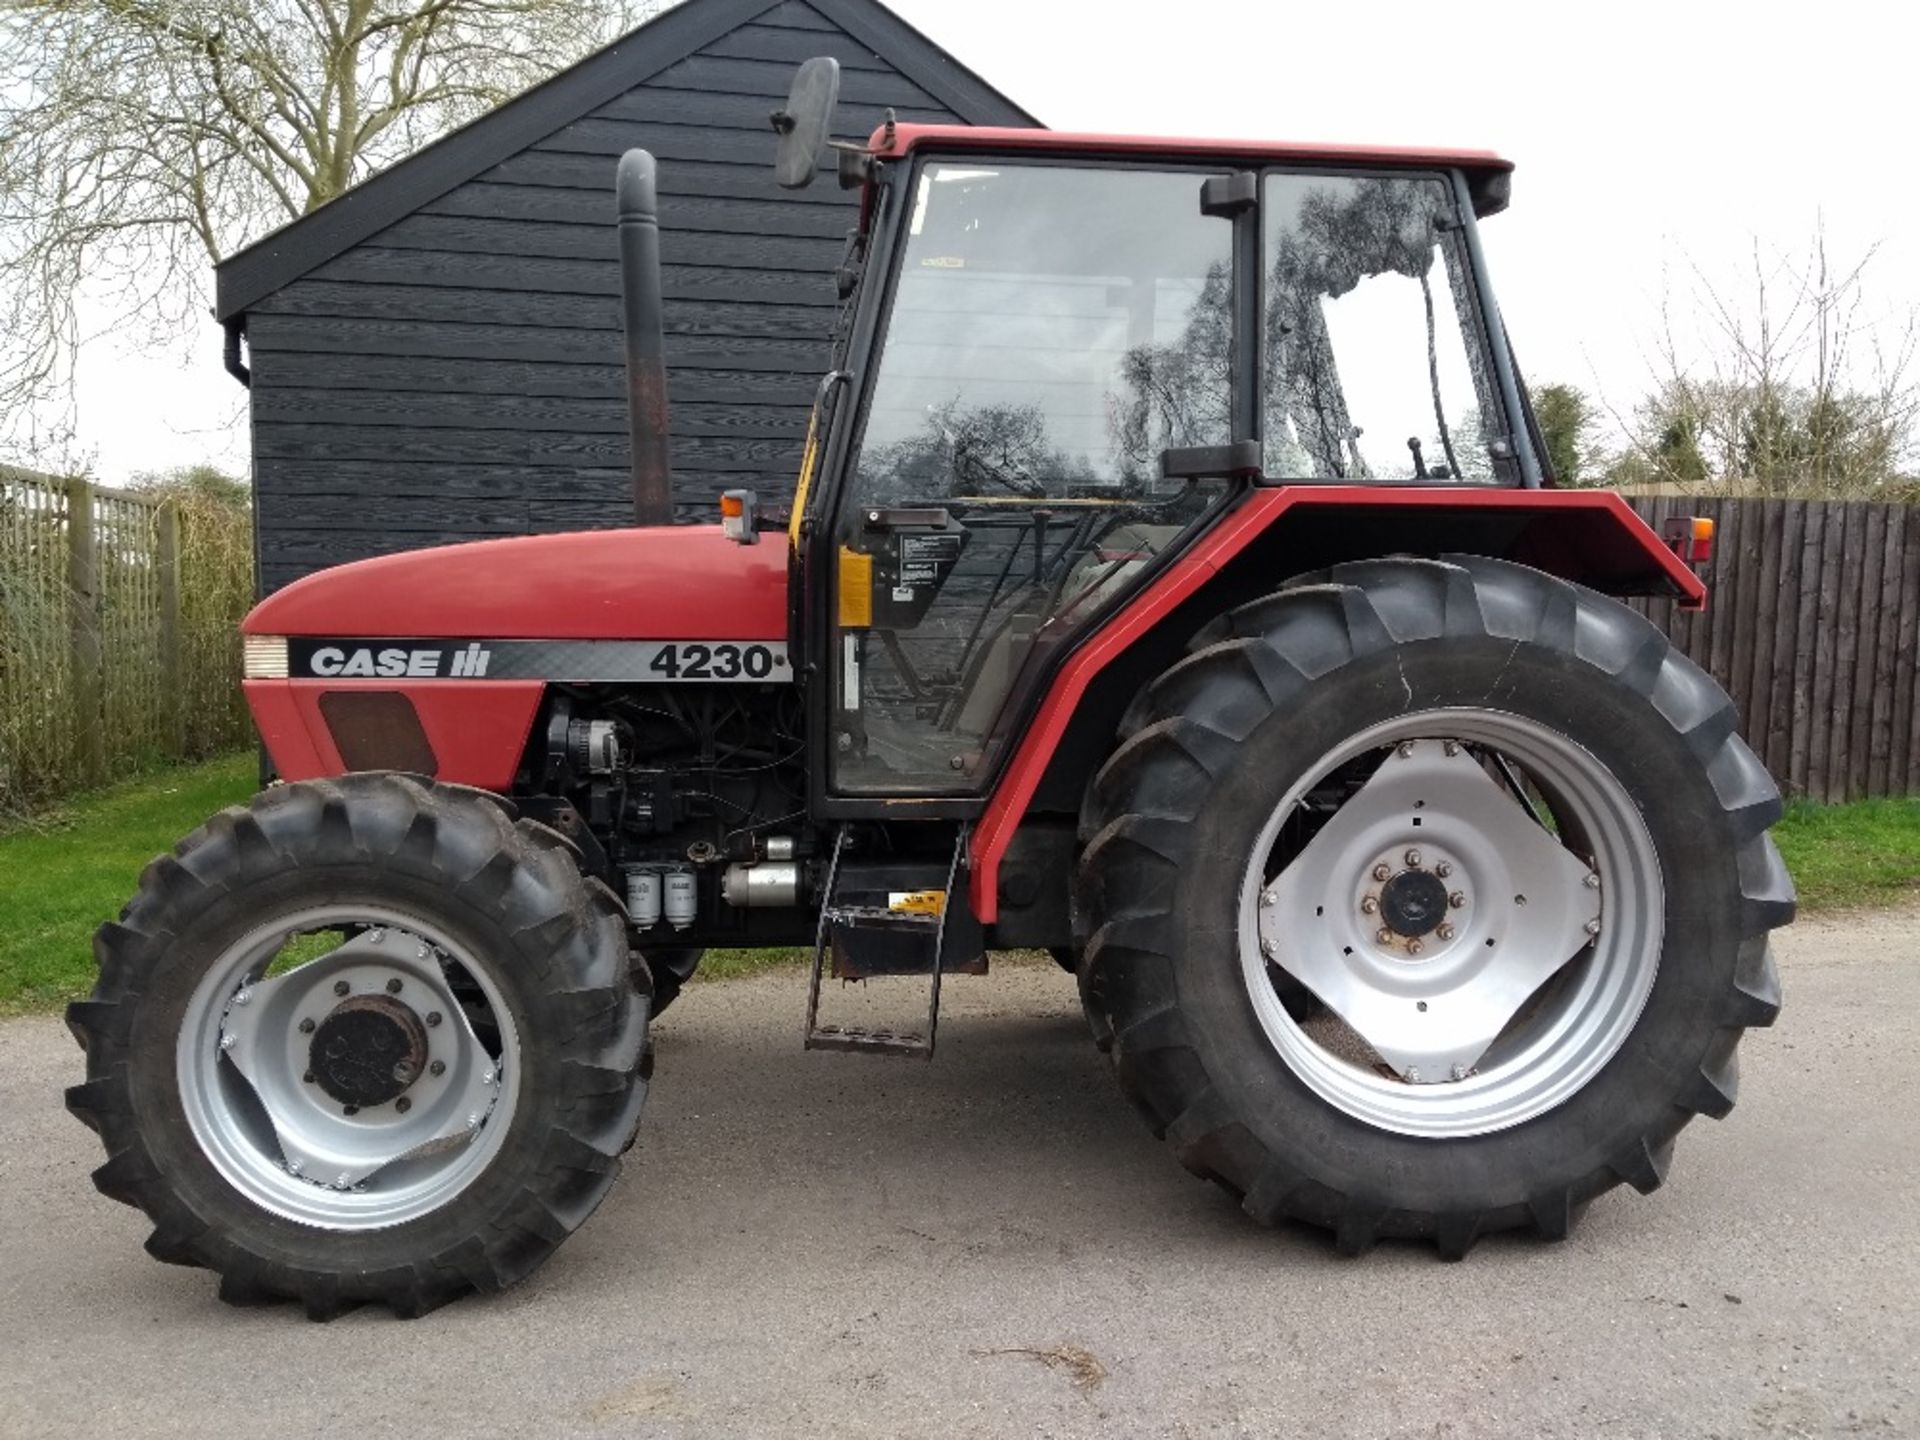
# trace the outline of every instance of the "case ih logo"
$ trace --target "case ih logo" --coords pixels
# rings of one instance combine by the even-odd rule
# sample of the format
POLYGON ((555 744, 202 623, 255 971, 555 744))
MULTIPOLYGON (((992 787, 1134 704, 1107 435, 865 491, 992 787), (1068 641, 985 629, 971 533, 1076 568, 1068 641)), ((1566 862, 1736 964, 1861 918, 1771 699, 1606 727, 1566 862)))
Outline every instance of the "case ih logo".
POLYGON ((311 675, 326 678, 376 677, 381 678, 485 678, 492 652, 475 641, 461 648, 344 647, 336 645, 318 645, 307 653, 305 669, 311 675))

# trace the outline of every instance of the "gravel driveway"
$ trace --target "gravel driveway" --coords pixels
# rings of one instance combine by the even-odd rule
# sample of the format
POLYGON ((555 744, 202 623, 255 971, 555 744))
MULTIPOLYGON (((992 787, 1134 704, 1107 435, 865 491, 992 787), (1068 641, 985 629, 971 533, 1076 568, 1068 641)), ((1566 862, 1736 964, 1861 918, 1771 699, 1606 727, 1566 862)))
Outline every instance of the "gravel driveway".
POLYGON ((525 1287, 406 1324, 369 1310, 317 1327, 289 1307, 244 1311, 217 1304, 205 1273, 158 1266, 140 1252, 144 1219, 91 1191, 98 1144, 57 1103, 81 1058, 56 1020, 0 1023, 0 1435, 399 1436, 965 1435, 1766 1436, 1920 1433, 1920 1123, 1904 1073, 1920 1060, 1920 912, 1800 924, 1779 941, 1788 1002, 1779 1027, 1748 1037, 1742 1100, 1730 1120, 1691 1127, 1663 1192, 1603 1198, 1566 1245, 1494 1239, 1458 1266, 1396 1244, 1349 1263, 1315 1233, 1256 1230, 1219 1191, 1188 1178, 1132 1116, 1086 1036, 1069 979, 1049 966, 1003 966, 987 979, 952 981, 935 1064, 802 1052, 797 1041, 805 980, 795 972, 695 988, 660 1025, 657 1085, 630 1171, 599 1214, 525 1287))

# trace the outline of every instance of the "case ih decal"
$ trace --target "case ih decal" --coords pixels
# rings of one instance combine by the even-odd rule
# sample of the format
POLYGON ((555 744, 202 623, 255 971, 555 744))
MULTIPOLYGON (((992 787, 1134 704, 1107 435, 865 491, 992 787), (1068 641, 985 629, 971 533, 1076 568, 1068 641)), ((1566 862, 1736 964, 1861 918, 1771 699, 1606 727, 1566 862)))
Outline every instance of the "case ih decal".
POLYGON ((636 683, 680 681, 781 682, 792 678, 786 642, 511 640, 467 641, 301 637, 288 640, 290 678, 343 679, 374 678, 527 680, 636 683))

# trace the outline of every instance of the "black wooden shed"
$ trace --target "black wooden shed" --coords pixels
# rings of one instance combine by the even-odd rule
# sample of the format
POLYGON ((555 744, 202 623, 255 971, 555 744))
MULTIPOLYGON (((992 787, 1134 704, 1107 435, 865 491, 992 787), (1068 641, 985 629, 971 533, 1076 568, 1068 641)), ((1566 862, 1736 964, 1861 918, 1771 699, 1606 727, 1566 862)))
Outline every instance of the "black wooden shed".
POLYGON ((632 519, 612 188, 617 155, 639 144, 660 157, 663 267, 676 496, 684 514, 709 517, 719 489, 749 485, 777 508, 790 493, 815 382, 825 368, 837 267, 855 202, 827 176, 800 193, 773 186, 770 116, 802 58, 829 53, 843 66, 838 133, 864 137, 892 108, 902 120, 1032 126, 1036 121, 875 0, 687 0, 614 44, 225 260, 218 268, 217 316, 243 327, 251 376, 252 453, 260 587, 267 592, 315 569, 355 558, 452 540, 628 524, 632 519))

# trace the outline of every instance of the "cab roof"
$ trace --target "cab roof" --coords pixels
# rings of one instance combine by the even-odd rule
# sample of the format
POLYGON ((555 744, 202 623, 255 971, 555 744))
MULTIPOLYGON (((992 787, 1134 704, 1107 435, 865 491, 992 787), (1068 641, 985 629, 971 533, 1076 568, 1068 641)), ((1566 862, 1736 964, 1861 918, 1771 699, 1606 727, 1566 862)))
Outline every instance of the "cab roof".
POLYGON ((1512 162, 1487 150, 1096 134, 999 127, 920 124, 900 124, 875 130, 869 143, 873 153, 882 158, 901 158, 918 149, 1020 151, 1081 155, 1150 155, 1247 163, 1305 163, 1461 169, 1471 177, 1505 175, 1513 169, 1512 162))

